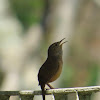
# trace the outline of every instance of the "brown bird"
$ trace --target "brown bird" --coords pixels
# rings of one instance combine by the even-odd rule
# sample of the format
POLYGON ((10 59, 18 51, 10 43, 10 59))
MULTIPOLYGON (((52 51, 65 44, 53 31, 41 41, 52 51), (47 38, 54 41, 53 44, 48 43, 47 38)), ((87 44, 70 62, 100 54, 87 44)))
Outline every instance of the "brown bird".
POLYGON ((62 49, 62 45, 68 41, 62 42, 65 38, 63 39, 60 41, 54 43, 50 45, 50 47, 48 49, 48 56, 46 60, 39 70, 38 77, 39 84, 41 87, 43 100, 45 100, 45 90, 44 92, 45 88, 45 85, 47 85, 52 89, 53 88, 49 83, 54 81, 60 76, 62 69, 63 62, 62 59, 62 52, 63 54, 62 49))

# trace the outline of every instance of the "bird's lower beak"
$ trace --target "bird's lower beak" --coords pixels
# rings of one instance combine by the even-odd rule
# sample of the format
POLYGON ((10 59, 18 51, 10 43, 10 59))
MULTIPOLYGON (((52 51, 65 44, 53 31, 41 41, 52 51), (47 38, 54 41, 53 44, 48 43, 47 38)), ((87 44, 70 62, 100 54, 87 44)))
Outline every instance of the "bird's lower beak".
POLYGON ((59 42, 60 47, 61 46, 65 43, 69 41, 62 42, 64 41, 62 40, 66 39, 64 38, 60 41, 59 42))

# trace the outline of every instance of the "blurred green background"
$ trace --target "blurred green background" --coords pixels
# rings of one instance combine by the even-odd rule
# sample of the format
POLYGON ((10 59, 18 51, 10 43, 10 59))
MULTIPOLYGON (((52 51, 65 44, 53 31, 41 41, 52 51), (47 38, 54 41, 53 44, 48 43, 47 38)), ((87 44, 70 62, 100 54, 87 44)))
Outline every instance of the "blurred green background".
MULTIPOLYGON (((100 73, 100 0, 26 0, 0 0, 0 90, 20 90, 33 89, 37 90, 41 88, 38 85, 37 77, 38 71, 41 66, 45 60, 47 56, 47 50, 50 44, 56 41, 58 41, 65 37, 68 42, 63 47, 63 61, 64 59, 63 69, 62 73, 59 79, 51 84, 55 86, 55 88, 60 88, 90 86, 100 85, 100 77, 99 79, 100 73)), ((96 100, 99 100, 100 96, 98 96, 96 100)))

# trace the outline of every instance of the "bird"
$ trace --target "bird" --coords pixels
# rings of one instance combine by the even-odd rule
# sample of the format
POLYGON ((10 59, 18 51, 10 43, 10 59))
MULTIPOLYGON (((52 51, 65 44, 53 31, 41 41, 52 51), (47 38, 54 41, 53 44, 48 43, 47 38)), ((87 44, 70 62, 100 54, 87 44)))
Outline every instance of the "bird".
POLYGON ((63 42, 63 40, 66 38, 63 38, 63 39, 50 45, 48 49, 48 55, 46 60, 40 68, 38 74, 38 79, 40 87, 41 87, 43 100, 45 100, 45 85, 47 85, 51 88, 49 89, 53 89, 53 87, 48 83, 50 83, 56 80, 60 75, 62 71, 63 62, 62 57, 63 53, 62 49, 62 45, 68 41, 63 42))

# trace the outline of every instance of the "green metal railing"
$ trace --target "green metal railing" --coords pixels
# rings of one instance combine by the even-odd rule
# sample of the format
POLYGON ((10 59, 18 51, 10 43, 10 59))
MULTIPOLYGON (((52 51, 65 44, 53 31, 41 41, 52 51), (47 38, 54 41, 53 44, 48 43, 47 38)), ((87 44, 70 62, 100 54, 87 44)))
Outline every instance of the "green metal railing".
MULTIPOLYGON (((75 96, 76 100, 91 100, 91 96, 93 93, 100 92, 100 86, 92 86, 88 87, 82 87, 70 88, 66 88, 56 89, 46 90, 46 94, 44 95, 53 95, 53 96, 52 100, 68 100, 68 95, 72 93, 75 93, 75 96)), ((10 96, 19 96, 20 100, 34 100, 34 96, 39 95, 41 95, 42 92, 40 91, 34 91, 28 90, 30 91, 26 90, 28 91, 24 90, 26 91, 0 91, 0 100, 10 100, 10 96)))

